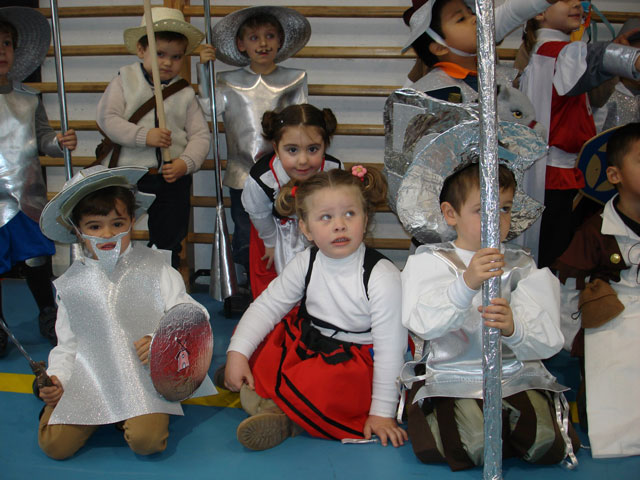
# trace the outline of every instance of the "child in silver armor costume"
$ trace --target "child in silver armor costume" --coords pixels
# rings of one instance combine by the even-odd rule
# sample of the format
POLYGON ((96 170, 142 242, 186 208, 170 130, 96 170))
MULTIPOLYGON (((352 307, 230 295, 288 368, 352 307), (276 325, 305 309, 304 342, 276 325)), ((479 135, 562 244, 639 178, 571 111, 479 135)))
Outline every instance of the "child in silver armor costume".
MULTIPOLYGON (((46 202, 46 189, 38 154, 62 157, 62 146, 74 151, 77 141, 75 132, 70 130, 64 134, 57 134, 50 126, 39 92, 21 83, 43 62, 50 43, 50 28, 46 18, 35 9, 20 7, 0 8, 0 276, 17 266, 25 277, 40 311, 39 320, 41 334, 55 346, 55 302, 50 278, 52 274, 50 256, 55 253, 54 244, 42 235, 38 227, 40 214, 46 202)), ((0 329, 0 357, 6 353, 7 337, 5 331, 0 329)), ((0 319, 2 301, 0 289, 0 319)))
MULTIPOLYGON (((408 430, 416 456, 425 463, 447 462, 452 470, 461 470, 482 464, 484 451, 482 396, 483 371, 482 362, 482 324, 498 328, 502 331, 503 423, 503 457, 517 456, 533 463, 558 463, 580 446, 571 426, 566 430, 555 418, 568 412, 562 409, 562 391, 566 389, 548 372, 540 361, 557 353, 562 348, 563 338, 560 328, 559 283, 548 269, 537 269, 531 256, 521 247, 501 245, 500 249, 481 248, 481 197, 478 164, 465 165, 460 161, 459 169, 446 178, 440 194, 441 221, 454 228, 458 238, 451 242, 422 245, 408 260, 402 275, 403 292, 402 323, 425 343, 420 357, 404 366, 401 379, 411 390, 408 399, 408 430), (494 298, 491 305, 483 307, 480 289, 484 281, 493 277, 501 278, 503 298, 494 298)), ((513 173, 501 164, 499 176, 500 238, 503 242, 510 232, 512 211, 518 212, 520 206, 514 204, 516 185, 513 173)), ((438 208, 437 195, 433 195, 434 203, 425 208, 438 208)))
MULTIPOLYGON (((154 200, 154 195, 138 192, 135 185, 148 169, 141 167, 116 167, 112 169, 99 165, 81 171, 66 183, 62 191, 47 204, 41 216, 41 229, 48 237, 62 243, 82 242, 85 256, 76 259, 66 272, 55 281, 58 305, 57 331, 59 343, 50 353, 47 372, 54 385, 40 388, 37 394, 46 404, 39 422, 38 441, 41 449, 54 460, 72 457, 89 439, 100 425, 115 424, 124 431, 124 439, 135 453, 146 456, 166 449, 169 432, 169 414, 183 415, 180 403, 166 400, 154 388, 148 366, 152 336, 163 315, 176 304, 191 303, 202 309, 208 319, 207 311, 188 295, 181 276, 166 260, 164 253, 131 242, 132 226, 154 200)), ((209 380, 203 391, 215 393, 209 380)))
MULTIPOLYGON (((290 8, 270 6, 261 6, 242 9, 226 16, 212 28, 214 47, 204 45, 200 55, 201 67, 199 71, 201 104, 206 112, 210 112, 209 99, 202 96, 208 92, 208 76, 204 67, 206 62, 217 58, 227 64, 243 68, 221 72, 216 75, 216 114, 221 115, 224 121, 227 152, 227 165, 223 183, 229 188, 231 201, 231 213, 234 225, 232 248, 234 262, 249 275, 250 218, 243 206, 241 198, 244 185, 251 168, 259 159, 273 151, 271 142, 262 137, 261 119, 266 111, 279 111, 288 106, 307 102, 307 76, 304 70, 283 67, 278 64, 292 56, 305 45, 311 35, 311 27, 305 17, 290 8)), ((240 284, 248 284, 245 274, 240 276, 240 284)))

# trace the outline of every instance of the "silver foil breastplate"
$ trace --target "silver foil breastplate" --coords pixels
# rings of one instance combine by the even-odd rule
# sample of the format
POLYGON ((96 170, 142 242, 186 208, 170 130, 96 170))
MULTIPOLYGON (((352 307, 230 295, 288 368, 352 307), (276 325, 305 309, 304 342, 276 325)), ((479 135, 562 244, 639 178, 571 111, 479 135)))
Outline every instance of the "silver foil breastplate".
POLYGON ((43 208, 46 203, 46 189, 38 157, 38 148, 35 127, 35 116, 39 98, 33 94, 13 90, 9 93, 0 95, 0 228, 9 222, 20 210, 37 223, 43 208))
POLYGON ((224 184, 234 188, 242 188, 247 175, 254 162, 272 150, 272 145, 262 137, 261 119, 265 111, 280 110, 288 105, 306 102, 306 73, 301 70, 278 67, 274 72, 266 76, 255 74, 245 69, 224 72, 218 75, 216 87, 223 96, 225 105, 224 112, 225 133, 229 163, 225 175, 224 184))
MULTIPOLYGON (((415 399, 435 396, 442 396, 468 398, 482 398, 482 328, 477 327, 482 318, 473 305, 470 309, 464 324, 461 328, 436 339, 428 341, 422 361, 426 366, 425 384, 415 399)), ((502 368, 503 396, 509 396, 521 391, 534 388, 561 391, 565 390, 545 368, 540 361, 519 361, 509 347, 502 344, 502 368)), ((512 293, 520 280, 528 276, 534 266, 529 257, 523 250, 506 248, 505 253, 505 271, 501 278, 501 295, 509 301, 512 293)), ((447 264, 457 277, 467 269, 450 242, 431 246, 433 254, 447 264)), ((407 375, 406 369, 403 378, 407 375)))
POLYGON ((62 303, 67 311, 71 328, 77 340, 77 351, 72 374, 61 400, 52 415, 50 424, 106 424, 149 413, 183 414, 179 403, 168 402, 154 390, 148 368, 141 363, 132 343, 144 336, 153 334, 165 310, 160 288, 160 280, 164 263, 160 254, 139 245, 120 258, 111 277, 92 261, 75 262, 66 273, 55 282, 62 303))

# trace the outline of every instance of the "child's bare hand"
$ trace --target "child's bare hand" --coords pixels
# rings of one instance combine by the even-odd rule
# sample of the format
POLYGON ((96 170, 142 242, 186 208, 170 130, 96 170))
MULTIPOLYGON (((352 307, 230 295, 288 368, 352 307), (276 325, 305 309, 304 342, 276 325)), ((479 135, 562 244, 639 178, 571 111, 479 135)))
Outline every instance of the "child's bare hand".
POLYGON ((477 251, 472 258, 468 267, 463 276, 465 282, 468 287, 474 290, 478 290, 484 281, 490 278, 499 276, 503 274, 502 267, 505 265, 504 260, 504 256, 498 249, 492 248, 485 248, 477 251))
POLYGON ((227 361, 225 369, 225 377, 224 382, 226 387, 231 391, 237 392, 245 383, 251 390, 255 389, 254 379, 251 371, 247 357, 240 353, 235 351, 229 351, 227 354, 227 361))
POLYGON ((482 316, 485 320, 484 325, 490 327, 498 328, 502 331, 502 335, 509 337, 514 333, 514 328, 513 314, 509 304, 505 298, 495 298, 491 300, 491 304, 485 308, 482 306, 478 306, 478 311, 482 313, 482 316))
POLYGON ((199 53, 200 59, 200 63, 203 64, 207 63, 209 61, 215 61, 216 57, 216 49, 210 45, 206 44, 203 44, 199 53))
POLYGON ((75 150, 77 143, 77 137, 75 131, 72 129, 70 129, 63 134, 59 132, 56 136, 56 139, 61 147, 66 148, 71 151, 75 150))
POLYGON ((62 385, 57 376, 53 375, 50 378, 54 386, 44 387, 40 388, 39 393, 40 398, 49 406, 54 407, 56 406, 62 396, 64 392, 62 385))
POLYGON ((180 158, 172 159, 171 163, 167 163, 163 164, 162 170, 162 174, 164 179, 167 183, 172 183, 176 181, 180 178, 185 175, 188 169, 186 163, 180 158))
POLYGON ((153 128, 148 131, 146 139, 146 144, 150 147, 154 147, 167 148, 171 146, 171 131, 167 129, 153 128))
POLYGON ((143 365, 148 364, 149 360, 149 356, 150 346, 152 338, 147 335, 134 342, 134 347, 136 348, 136 352, 139 358, 143 365))
POLYGON ((266 268, 268 270, 272 268, 274 260, 275 254, 275 248, 273 247, 265 247, 265 255, 260 259, 264 261, 266 260, 267 261, 266 268))
POLYGON ((395 448, 402 445, 408 440, 407 432, 399 426, 394 418, 380 417, 381 416, 370 415, 366 420, 363 433, 366 439, 370 439, 372 434, 374 434, 378 436, 382 445, 387 446, 389 440, 395 448))

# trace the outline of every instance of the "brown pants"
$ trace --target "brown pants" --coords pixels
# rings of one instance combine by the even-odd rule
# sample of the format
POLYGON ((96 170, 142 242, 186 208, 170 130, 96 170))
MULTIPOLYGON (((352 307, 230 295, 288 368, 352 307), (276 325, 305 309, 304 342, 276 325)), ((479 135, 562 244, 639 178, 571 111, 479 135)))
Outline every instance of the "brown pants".
MULTIPOLYGON (((453 471, 470 468, 482 464, 484 444, 482 400, 439 397, 426 399, 421 407, 412 401, 420 385, 416 381, 408 398, 408 434, 411 440, 415 455, 424 463, 447 462, 453 471)), ((503 403, 502 434, 503 458, 519 457, 532 463, 551 464, 561 462, 565 455, 565 443, 555 419, 555 411, 550 394, 542 391, 529 390, 504 398, 503 403)), ((575 453, 580 447, 580 442, 570 422, 569 435, 575 453)))
MULTIPOLYGON (((71 457, 83 446, 100 425, 77 425, 67 424, 47 425, 53 411, 52 407, 46 406, 40 420, 38 434, 38 443, 43 452, 50 457, 59 460, 71 457)), ((124 437, 130 448, 139 455, 148 455, 166 450, 168 435, 169 415, 157 413, 138 416, 128 419, 123 422, 124 437)))

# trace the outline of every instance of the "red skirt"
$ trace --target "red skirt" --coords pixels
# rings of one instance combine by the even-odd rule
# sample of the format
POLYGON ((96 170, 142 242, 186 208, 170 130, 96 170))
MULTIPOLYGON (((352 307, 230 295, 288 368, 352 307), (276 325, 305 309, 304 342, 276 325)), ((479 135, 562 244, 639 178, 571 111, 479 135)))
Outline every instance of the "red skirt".
POLYGON ((290 419, 300 425, 312 436, 339 440, 343 438, 362 438, 364 425, 369 415, 372 391, 373 367, 373 346, 343 342, 324 336, 308 322, 290 314, 278 324, 251 358, 251 366, 257 393, 264 398, 271 398, 287 415, 290 419))
POLYGON ((275 262, 270 269, 266 268, 267 262, 261 258, 265 255, 265 249, 264 244, 253 224, 251 224, 250 237, 250 271, 249 275, 252 294, 254 299, 258 297, 262 291, 266 289, 270 282, 278 276, 275 268, 275 262))

